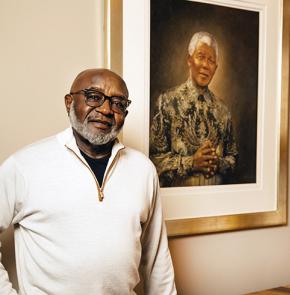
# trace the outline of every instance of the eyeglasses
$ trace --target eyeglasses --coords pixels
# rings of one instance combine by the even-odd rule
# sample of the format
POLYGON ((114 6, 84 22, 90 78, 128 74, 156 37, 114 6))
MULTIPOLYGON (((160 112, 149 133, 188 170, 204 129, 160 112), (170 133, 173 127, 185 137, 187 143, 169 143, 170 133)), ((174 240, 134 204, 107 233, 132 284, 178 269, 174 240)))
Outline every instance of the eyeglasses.
POLYGON ((131 102, 130 100, 124 97, 118 96, 107 96, 103 93, 94 89, 84 89, 76 92, 70 92, 70 95, 81 94, 85 95, 85 101, 88 106, 93 107, 98 107, 102 106, 106 99, 108 99, 110 104, 111 110, 116 113, 123 114, 125 113, 127 109, 131 102))

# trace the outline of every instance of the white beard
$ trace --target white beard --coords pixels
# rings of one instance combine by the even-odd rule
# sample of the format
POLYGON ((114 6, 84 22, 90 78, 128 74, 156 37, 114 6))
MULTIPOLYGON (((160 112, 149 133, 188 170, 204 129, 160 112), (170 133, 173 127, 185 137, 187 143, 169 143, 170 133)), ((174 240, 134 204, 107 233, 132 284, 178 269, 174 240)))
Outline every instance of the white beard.
POLYGON ((105 134, 103 133, 92 133, 88 127, 88 124, 87 117, 83 123, 80 122, 76 116, 75 111, 75 107, 74 102, 72 102, 69 113, 69 117, 71 124, 72 128, 84 138, 89 141, 92 145, 103 145, 115 140, 121 129, 116 126, 114 126, 110 133, 105 134))

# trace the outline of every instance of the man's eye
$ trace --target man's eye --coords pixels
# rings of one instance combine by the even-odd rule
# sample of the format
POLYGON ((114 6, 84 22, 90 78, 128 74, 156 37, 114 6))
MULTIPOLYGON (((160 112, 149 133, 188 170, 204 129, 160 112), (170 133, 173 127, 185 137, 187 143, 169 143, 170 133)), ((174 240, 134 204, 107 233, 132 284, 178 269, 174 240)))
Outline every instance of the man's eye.
POLYGON ((88 93, 87 96, 87 100, 90 101, 97 101, 102 100, 102 96, 100 94, 94 93, 88 93))
POLYGON ((202 55, 198 55, 195 57, 199 60, 203 60, 204 58, 204 56, 202 55))
POLYGON ((113 105, 118 108, 122 110, 126 108, 126 103, 122 100, 118 98, 114 98, 116 99, 112 99, 112 105, 113 105))

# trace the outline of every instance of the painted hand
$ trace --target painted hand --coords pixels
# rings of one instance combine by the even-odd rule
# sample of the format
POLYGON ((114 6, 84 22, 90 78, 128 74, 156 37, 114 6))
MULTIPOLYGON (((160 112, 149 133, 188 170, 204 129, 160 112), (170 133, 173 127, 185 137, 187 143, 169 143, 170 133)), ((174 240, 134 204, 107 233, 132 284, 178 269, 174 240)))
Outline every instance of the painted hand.
POLYGON ((206 176, 204 177, 209 178, 215 175, 218 169, 218 157, 216 153, 215 149, 210 141, 206 141, 196 152, 193 156, 192 161, 193 159, 193 170, 197 172, 201 172, 206 176))

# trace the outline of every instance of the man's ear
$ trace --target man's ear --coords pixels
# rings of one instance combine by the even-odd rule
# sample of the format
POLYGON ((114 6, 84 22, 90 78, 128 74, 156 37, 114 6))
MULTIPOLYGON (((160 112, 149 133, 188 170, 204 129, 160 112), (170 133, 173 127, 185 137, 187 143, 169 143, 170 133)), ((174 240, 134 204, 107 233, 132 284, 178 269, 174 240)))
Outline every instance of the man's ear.
POLYGON ((68 115, 69 114, 70 108, 73 101, 73 99, 72 95, 68 94, 66 94, 64 98, 65 98, 65 104, 68 115))
POLYGON ((187 65, 190 66, 192 62, 192 59, 191 61, 192 57, 189 53, 187 56, 187 65))

